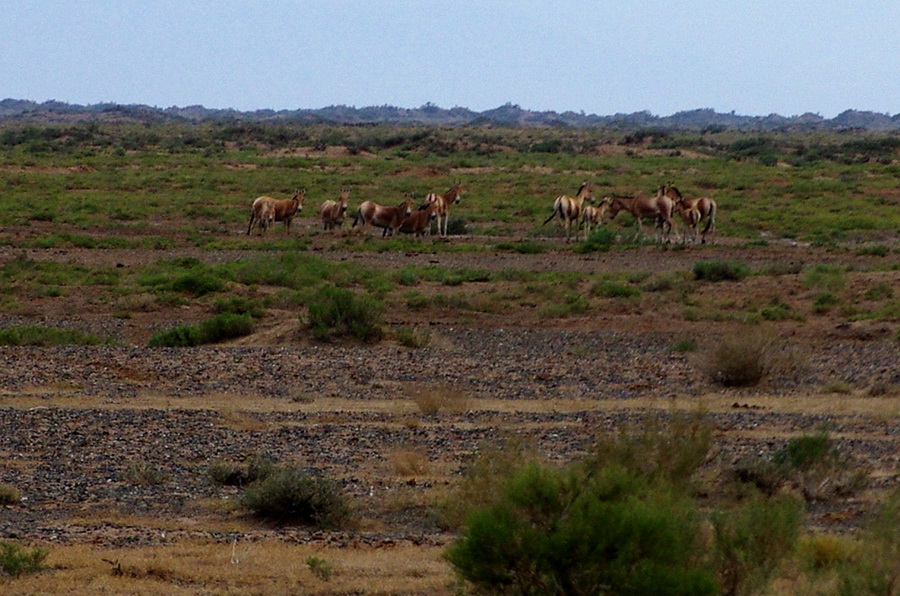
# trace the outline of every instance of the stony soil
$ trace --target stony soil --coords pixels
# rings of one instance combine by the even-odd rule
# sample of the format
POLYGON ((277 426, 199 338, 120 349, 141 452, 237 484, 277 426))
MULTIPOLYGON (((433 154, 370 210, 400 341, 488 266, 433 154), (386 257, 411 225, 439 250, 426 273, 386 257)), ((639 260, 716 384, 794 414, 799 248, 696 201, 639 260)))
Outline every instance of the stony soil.
MULTIPOLYGON (((0 349, 0 483, 18 488, 24 501, 0 508, 0 537, 117 546, 167 543, 197 537, 321 541, 330 544, 407 541, 443 544, 453 537, 437 523, 431 504, 455 482, 468 459, 486 442, 513 436, 524 439, 551 460, 565 462, 584 454, 596 434, 643 422, 648 412, 705 409, 716 427, 716 444, 709 468, 723 480, 729 467, 745 455, 774 453, 790 437, 828 427, 856 467, 871 472, 859 490, 811 503, 808 525, 841 531, 859 524, 883 492, 897 485, 900 460, 898 321, 849 324, 836 314, 778 323, 779 335, 800 364, 772 375, 752 390, 715 387, 700 371, 697 354, 675 354, 669 346, 679 338, 694 337, 706 346, 737 324, 685 321, 678 305, 620 309, 548 321, 535 312, 479 314, 442 311, 387 313, 387 325, 428 327, 432 339, 425 348, 406 348, 389 339, 377 345, 312 343, 293 312, 270 312, 255 335, 226 345, 187 349, 146 349, 146 340, 155 329, 202 316, 201 311, 182 307, 117 318, 90 296, 38 298, 14 315, 0 314, 0 327, 31 322, 73 327, 117 337, 120 346, 0 349), (223 459, 240 461, 257 453, 339 479, 358 514, 353 529, 331 533, 263 525, 231 507, 239 489, 215 486, 204 475, 211 462, 223 459), (414 398, 423 391, 454 397, 461 408, 423 414, 414 398), (147 467, 163 474, 157 483, 140 483, 134 474, 147 467), (823 389, 838 381, 851 392, 831 394, 823 389)), ((887 257, 861 257, 853 250, 828 250, 785 243, 748 247, 724 240, 714 247, 664 251, 653 247, 580 256, 553 240, 555 250, 535 255, 484 252, 434 253, 426 239, 420 252, 375 254, 331 251, 327 237, 315 236, 312 251, 324 258, 388 269, 411 264, 490 269, 567 270, 591 272, 688 270, 700 258, 740 259, 757 269, 776 264, 835 263, 866 270, 877 259, 897 261, 897 250, 887 257)), ((249 253, 197 251, 186 247, 164 251, 0 249, 0 265, 24 253, 31 259, 132 268, 156 260, 189 255, 209 261, 245 258, 249 253)), ((738 284, 712 284, 699 292, 728 297, 803 295, 797 276, 759 276, 738 284)), ((900 276, 896 270, 868 273, 900 290, 900 276)))

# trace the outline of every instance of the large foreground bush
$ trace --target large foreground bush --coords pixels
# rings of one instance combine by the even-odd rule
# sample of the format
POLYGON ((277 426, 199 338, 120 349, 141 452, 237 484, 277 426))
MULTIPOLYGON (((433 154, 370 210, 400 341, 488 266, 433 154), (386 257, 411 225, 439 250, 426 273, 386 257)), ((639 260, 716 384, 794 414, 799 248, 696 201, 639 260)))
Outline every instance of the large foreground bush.
POLYGON ((506 485, 500 501, 470 514, 464 535, 447 549, 445 556, 462 578, 491 593, 540 594, 622 594, 713 595, 718 591, 713 569, 703 561, 698 516, 691 502, 662 487, 653 487, 635 473, 619 467, 608 467, 596 475, 586 476, 571 470, 558 470, 531 464, 520 469, 506 485))

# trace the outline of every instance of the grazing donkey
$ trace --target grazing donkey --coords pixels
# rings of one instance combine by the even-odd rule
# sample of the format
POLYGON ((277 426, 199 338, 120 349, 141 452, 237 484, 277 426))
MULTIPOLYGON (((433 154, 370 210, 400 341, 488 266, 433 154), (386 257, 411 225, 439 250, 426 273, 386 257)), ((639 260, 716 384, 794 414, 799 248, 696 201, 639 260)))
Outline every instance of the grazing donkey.
POLYGON ((574 223, 577 228, 585 202, 593 204, 594 198, 588 182, 584 182, 580 187, 575 197, 563 195, 557 197, 554 202, 553 207, 553 213, 542 223, 545 225, 555 218, 559 219, 565 227, 566 235, 566 242, 569 242, 571 238, 571 225, 574 223))
POLYGON ((632 198, 613 197, 609 206, 610 219, 614 219, 620 211, 627 211, 636 219, 638 226, 638 232, 635 237, 643 234, 642 218, 653 218, 658 221, 657 226, 661 228, 661 239, 670 242, 669 235, 673 226, 672 217, 675 202, 665 194, 665 186, 660 186, 655 197, 644 196, 632 198))
POLYGON ((247 235, 251 233, 254 223, 260 227, 260 235, 267 229, 272 222, 283 221, 285 233, 289 233, 291 221, 297 212, 302 210, 305 197, 305 190, 297 190, 291 199, 276 199, 266 196, 262 196, 255 199, 252 205, 250 218, 248 226, 247 235))
POLYGON ((425 202, 403 220, 398 230, 402 233, 413 234, 417 237, 424 236, 430 233, 431 221, 436 219, 436 202, 425 202))
POLYGON ((342 188, 338 201, 330 200, 324 201, 321 207, 321 214, 324 230, 329 230, 339 228, 343 225, 345 213, 348 207, 349 197, 350 192, 348 188, 342 188))
MULTIPOLYGON (((717 206, 715 200, 704 197, 689 199, 685 199, 675 185, 668 184, 666 188, 665 194, 674 201, 675 207, 679 212, 690 233, 692 242, 696 242, 699 224, 703 219, 707 220, 706 227, 700 232, 701 244, 705 244, 707 233, 714 231, 717 206)), ((687 234, 681 239, 684 243, 687 234)))
POLYGON ((447 234, 447 228, 449 217, 450 203, 456 204, 460 203, 462 194, 465 190, 458 181, 444 194, 430 193, 426 196, 425 201, 435 203, 434 211, 437 222, 437 228, 440 237, 446 238, 447 234))
POLYGON ((403 202, 396 206, 389 206, 381 205, 372 201, 365 201, 358 208, 352 227, 354 227, 361 221, 360 231, 363 232, 369 224, 383 229, 382 237, 393 235, 396 229, 400 227, 405 217, 409 216, 411 212, 412 198, 411 194, 406 194, 403 202))

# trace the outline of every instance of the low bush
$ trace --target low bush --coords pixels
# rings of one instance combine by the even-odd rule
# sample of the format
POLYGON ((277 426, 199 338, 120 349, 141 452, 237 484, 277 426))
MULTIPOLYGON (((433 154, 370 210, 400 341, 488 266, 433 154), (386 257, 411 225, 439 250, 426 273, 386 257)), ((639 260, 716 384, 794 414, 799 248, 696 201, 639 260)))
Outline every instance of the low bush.
POLYGON ((21 493, 15 488, 9 485, 4 484, 0 484, 0 506, 5 505, 14 505, 21 502, 21 493))
POLYGON ((804 272, 803 281, 804 285, 811 289, 817 289, 831 293, 837 293, 844 289, 847 283, 847 277, 843 268, 835 265, 818 264, 812 267, 804 272))
POLYGON ((0 345, 27 346, 37 346, 41 347, 71 345, 99 345, 109 342, 94 335, 77 330, 65 329, 35 325, 22 326, 0 329, 0 345))
POLYGON ((323 286, 308 300, 308 324, 315 338, 322 340, 328 340, 339 337, 350 337, 365 342, 379 341, 384 333, 381 327, 383 308, 380 302, 371 298, 358 296, 349 290, 332 286, 323 286))
POLYGON ((167 480, 166 474, 151 464, 144 462, 136 462, 129 466, 123 474, 123 480, 135 486, 154 486, 162 484, 167 480))
POLYGON ((821 294, 814 300, 812 308, 814 313, 819 314, 824 314, 840 303, 838 297, 833 294, 827 292, 822 294, 821 294))
POLYGON ((598 439, 586 461, 587 469, 601 469, 612 465, 621 466, 654 482, 662 482, 684 486, 705 461, 712 446, 713 426, 701 413, 689 414, 678 414, 668 419, 647 416, 633 426, 625 426, 615 435, 598 439))
POLYGON ((213 309, 217 314, 230 313, 240 315, 248 315, 255 318, 260 318, 264 316, 265 311, 259 300, 251 299, 237 296, 215 300, 213 304, 213 309))
POLYGON ((708 354, 702 366, 715 383, 728 387, 738 387, 757 385, 769 371, 774 339, 767 333, 755 330, 748 330, 723 337, 708 354))
POLYGON ((147 344, 151 347, 189 347, 220 342, 248 335, 253 332, 255 325, 253 319, 250 315, 241 315, 225 312, 204 321, 197 325, 183 325, 159 332, 153 335, 147 344))
POLYGON ((349 505, 339 486, 333 482, 322 478, 316 478, 294 467, 276 467, 268 476, 248 486, 241 498, 240 504, 257 516, 279 524, 306 524, 325 529, 340 527, 350 520, 351 514, 349 505))
POLYGON ((608 281, 600 281, 592 286, 591 291, 592 295, 613 298, 629 298, 639 296, 641 292, 636 288, 608 281))
POLYGON ((270 460, 259 455, 249 458, 243 465, 229 461, 218 461, 211 464, 207 470, 207 475, 213 483, 228 486, 245 486, 264 479, 271 475, 275 468, 275 464, 270 460))
POLYGON ((695 279, 713 282, 726 281, 740 281, 750 275, 751 271, 749 267, 743 263, 732 261, 726 261, 718 259, 702 261, 697 262, 692 269, 695 279))
POLYGON ((15 543, 0 541, 0 570, 6 575, 14 578, 26 574, 35 573, 41 571, 44 567, 43 562, 49 552, 45 549, 37 547, 30 549, 25 548, 15 543))
POLYGON ((431 331, 426 328, 417 328, 403 327, 396 330, 395 335, 400 344, 406 347, 415 348, 422 348, 428 346, 431 340, 431 331))
POLYGON ((601 226, 592 231, 590 235, 585 241, 578 244, 573 248, 574 252, 581 254, 593 252, 602 252, 609 251, 611 247, 615 242, 615 234, 605 227, 601 226))

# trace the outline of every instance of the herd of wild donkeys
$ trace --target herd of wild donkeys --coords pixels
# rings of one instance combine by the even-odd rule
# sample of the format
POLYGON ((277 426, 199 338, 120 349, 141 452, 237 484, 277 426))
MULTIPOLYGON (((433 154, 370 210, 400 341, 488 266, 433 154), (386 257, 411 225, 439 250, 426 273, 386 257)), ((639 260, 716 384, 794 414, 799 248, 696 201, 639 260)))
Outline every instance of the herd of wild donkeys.
MULTIPOLYGON (((639 236, 643 232, 641 219, 654 218, 662 240, 669 241, 675 212, 679 213, 687 229, 682 239, 696 242, 698 234, 702 243, 706 242, 707 234, 714 229, 717 206, 714 200, 705 197, 688 199, 672 184, 658 186, 657 196, 641 196, 632 198, 604 197, 596 206, 589 183, 584 182, 574 197, 562 195, 555 199, 552 214, 545 220, 544 225, 557 217, 564 226, 567 242, 582 229, 586 240, 594 226, 600 224, 607 213, 611 220, 621 211, 628 211, 637 220, 639 236), (698 226, 704 219, 707 223, 701 232, 698 226)), ((398 232, 423 236, 429 233, 432 220, 436 220, 439 237, 446 238, 450 204, 459 203, 465 189, 457 182, 444 194, 429 193, 420 207, 413 209, 413 195, 407 194, 401 204, 394 206, 382 205, 369 200, 360 204, 352 225, 361 224, 361 231, 369 225, 382 228, 382 236, 392 235, 398 232)), ((249 236, 255 224, 261 235, 276 222, 282 221, 288 232, 294 215, 304 207, 305 191, 299 190, 289 199, 279 199, 263 196, 253 201, 247 232, 249 236)), ((349 201, 349 189, 343 188, 338 200, 325 200, 320 209, 324 230, 337 229, 343 224, 349 201)))

